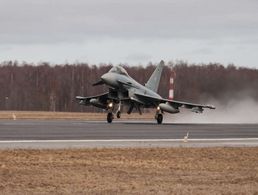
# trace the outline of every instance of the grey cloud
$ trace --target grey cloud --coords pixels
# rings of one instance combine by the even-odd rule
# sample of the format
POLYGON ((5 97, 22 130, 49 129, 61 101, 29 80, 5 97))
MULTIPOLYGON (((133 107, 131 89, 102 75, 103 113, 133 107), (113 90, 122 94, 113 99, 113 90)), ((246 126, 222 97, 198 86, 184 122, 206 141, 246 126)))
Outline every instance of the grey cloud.
POLYGON ((96 0, 18 0, 0 0, 0 59, 21 59, 31 61, 46 60, 62 62, 64 60, 88 60, 95 63, 102 62, 126 62, 133 63, 154 61, 158 62, 162 58, 169 60, 176 58, 197 62, 219 61, 223 63, 234 62, 241 64, 248 60, 248 64, 255 66, 257 60, 256 53, 258 45, 258 0, 228 0, 224 1, 190 0, 96 0))
POLYGON ((0 34, 0 43, 34 43, 79 42, 86 38, 102 36, 110 37, 131 38, 139 38, 146 37, 161 38, 214 39, 222 37, 237 37, 246 34, 249 36, 255 36, 258 32, 258 15, 257 11, 258 5, 257 1, 232 0, 224 1, 216 1, 192 0, 184 1, 180 0, 172 1, 161 0, 161 1, 152 0, 146 1, 142 0, 122 1, 112 0, 96 1, 78 0, 74 1, 66 0, 44 0, 39 1, 31 0, 0 0, 0 21, 1 25, 0 34))
POLYGON ((152 56, 148 54, 144 53, 132 53, 130 54, 126 56, 125 55, 125 60, 129 61, 129 62, 133 61, 140 62, 144 61, 145 62, 149 60, 149 62, 152 58, 152 56))

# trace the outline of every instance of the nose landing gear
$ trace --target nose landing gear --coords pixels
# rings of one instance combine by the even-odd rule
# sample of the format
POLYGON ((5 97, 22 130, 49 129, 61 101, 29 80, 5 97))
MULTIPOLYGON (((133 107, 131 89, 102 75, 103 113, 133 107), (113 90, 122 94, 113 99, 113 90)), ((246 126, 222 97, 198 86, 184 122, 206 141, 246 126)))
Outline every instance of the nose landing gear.
POLYGON ((112 122, 114 118, 113 109, 114 109, 113 102, 109 102, 107 106, 108 113, 107 114, 107 121, 108 123, 112 123, 112 122))
MULTIPOLYGON (((108 103, 107 108, 108 113, 107 114, 107 121, 108 123, 112 123, 112 122, 114 118, 114 113, 113 115, 114 108, 114 106, 113 102, 109 102, 111 103, 108 103)), ((118 109, 116 113, 116 117, 118 118, 121 118, 121 102, 119 102, 118 109)))

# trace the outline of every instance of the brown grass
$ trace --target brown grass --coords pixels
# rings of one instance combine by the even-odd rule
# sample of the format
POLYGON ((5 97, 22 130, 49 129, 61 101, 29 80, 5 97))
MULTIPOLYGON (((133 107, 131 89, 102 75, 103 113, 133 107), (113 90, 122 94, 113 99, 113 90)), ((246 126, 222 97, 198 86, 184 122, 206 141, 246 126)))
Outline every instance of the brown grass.
MULTIPOLYGON (((71 119, 72 120, 106 120, 106 113, 96 113, 76 112, 54 112, 34 111, 0 111, 0 119, 13 119, 13 113, 18 121, 18 119, 42 119, 49 120, 54 119, 67 120, 71 119)), ((122 113, 122 120, 125 119, 139 119, 143 120, 148 119, 154 119, 154 112, 152 113, 145 113, 141 115, 137 113, 132 113, 131 115, 125 114, 127 113, 122 113)))
POLYGON ((68 150, 0 150, 0 193, 3 194, 109 194, 233 194, 258 194, 258 148, 158 148, 154 149, 90 149, 68 150))

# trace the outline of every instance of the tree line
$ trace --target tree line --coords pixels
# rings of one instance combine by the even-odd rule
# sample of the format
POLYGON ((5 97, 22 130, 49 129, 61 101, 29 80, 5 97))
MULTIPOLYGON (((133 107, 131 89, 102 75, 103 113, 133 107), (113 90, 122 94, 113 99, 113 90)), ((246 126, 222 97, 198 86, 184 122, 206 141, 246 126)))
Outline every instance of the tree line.
MULTIPOLYGON (((95 95, 109 90, 106 86, 99 86, 93 87, 92 83, 99 80, 100 76, 109 70, 113 64, 90 65, 86 63, 63 64, 55 65, 43 62, 37 64, 25 63, 27 62, 19 63, 15 61, 9 61, 0 63, 0 110, 5 110, 58 111, 101 111, 93 107, 87 107, 79 106, 76 102, 74 97, 78 95, 85 96, 95 95)), ((168 98, 169 82, 171 67, 176 74, 175 85, 175 98, 182 101, 201 102, 206 102, 211 99, 219 100, 223 101, 245 94, 258 101, 258 70, 241 67, 236 67, 233 65, 224 66, 218 63, 202 64, 191 64, 182 61, 178 62, 169 62, 164 69, 160 83, 159 93, 163 98, 168 98)), ((140 83, 145 84, 155 68, 156 64, 149 63, 147 66, 135 66, 123 65, 130 75, 140 83)))

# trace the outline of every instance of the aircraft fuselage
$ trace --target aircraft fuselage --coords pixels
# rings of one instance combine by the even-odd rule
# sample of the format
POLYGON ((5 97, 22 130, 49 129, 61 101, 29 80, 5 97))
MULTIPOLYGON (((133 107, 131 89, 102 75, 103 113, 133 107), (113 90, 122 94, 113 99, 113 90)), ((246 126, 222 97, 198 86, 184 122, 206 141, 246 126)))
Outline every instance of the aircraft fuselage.
POLYGON ((114 89, 116 89, 122 91, 128 91, 128 96, 133 98, 135 93, 142 94, 148 96, 150 96, 156 98, 161 98, 161 96, 155 92, 142 85, 129 76, 127 75, 123 75, 115 73, 109 72, 101 76, 101 80, 107 85, 114 89))

